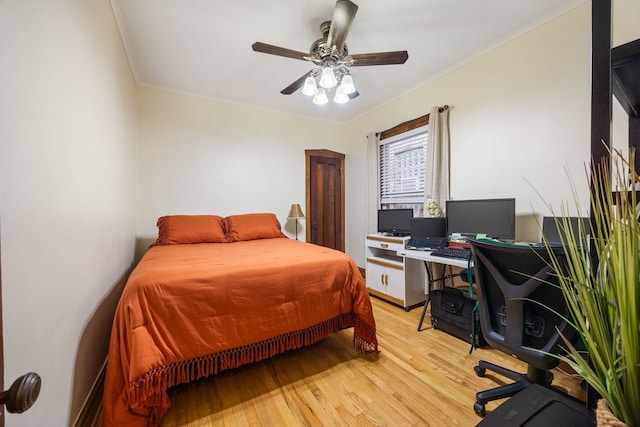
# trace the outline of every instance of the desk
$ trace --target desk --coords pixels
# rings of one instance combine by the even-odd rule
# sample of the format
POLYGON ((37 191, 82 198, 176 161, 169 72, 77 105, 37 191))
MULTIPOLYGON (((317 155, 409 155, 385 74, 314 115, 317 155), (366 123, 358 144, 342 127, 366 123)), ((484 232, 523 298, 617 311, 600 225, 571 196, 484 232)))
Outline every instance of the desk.
POLYGON ((448 257, 435 256, 431 255, 431 251, 413 250, 409 249, 405 249, 397 252, 398 255, 413 259, 445 265, 456 266, 456 267, 467 268, 468 266, 468 261, 465 259, 452 258, 448 257))
POLYGON ((414 306, 423 305, 425 298, 425 284, 426 276, 422 261, 398 255, 399 252, 404 250, 409 237, 402 237, 386 236, 379 234, 365 235, 366 276, 367 288, 369 293, 402 307, 408 311, 414 306))
POLYGON ((454 277, 458 275, 446 275, 445 272, 446 266, 452 266, 462 268, 468 268, 469 264, 468 260, 454 258, 435 256, 431 255, 431 251, 426 251, 405 249, 397 252, 397 254, 403 257, 423 261, 427 274, 427 282, 425 292, 427 295, 419 323, 418 327, 418 331, 420 331, 426 314, 427 307, 430 301, 430 294, 432 286, 435 282, 443 281, 449 278, 454 277), (438 278, 433 277, 429 263, 441 264, 442 268, 442 275, 438 278))

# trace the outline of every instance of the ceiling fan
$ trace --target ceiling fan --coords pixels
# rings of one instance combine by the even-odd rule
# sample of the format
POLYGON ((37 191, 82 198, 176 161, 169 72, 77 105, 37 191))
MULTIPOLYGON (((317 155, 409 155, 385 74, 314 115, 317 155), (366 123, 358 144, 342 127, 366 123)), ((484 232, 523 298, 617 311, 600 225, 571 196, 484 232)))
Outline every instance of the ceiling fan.
POLYGON ((323 22, 319 28, 323 36, 312 44, 309 53, 289 49, 260 42, 255 42, 252 46, 253 51, 295 59, 308 61, 317 66, 299 78, 280 92, 286 95, 292 94, 302 87, 303 94, 313 96, 314 103, 320 104, 328 102, 324 89, 330 89, 340 83, 333 102, 343 103, 360 95, 355 88, 348 67, 397 64, 404 64, 408 58, 407 51, 397 51, 357 54, 350 55, 345 41, 350 27, 355 17, 358 6, 350 0, 337 0, 333 14, 332 20, 323 22), (318 85, 314 79, 320 75, 318 85))

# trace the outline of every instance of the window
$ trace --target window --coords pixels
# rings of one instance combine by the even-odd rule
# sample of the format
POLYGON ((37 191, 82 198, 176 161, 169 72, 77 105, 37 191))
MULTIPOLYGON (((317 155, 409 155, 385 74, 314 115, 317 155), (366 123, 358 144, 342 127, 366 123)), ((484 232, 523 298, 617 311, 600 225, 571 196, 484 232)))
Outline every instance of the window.
POLYGON ((414 208, 414 216, 424 216, 424 201, 425 159, 428 136, 428 126, 423 126, 380 140, 380 187, 380 200, 382 208, 414 208))

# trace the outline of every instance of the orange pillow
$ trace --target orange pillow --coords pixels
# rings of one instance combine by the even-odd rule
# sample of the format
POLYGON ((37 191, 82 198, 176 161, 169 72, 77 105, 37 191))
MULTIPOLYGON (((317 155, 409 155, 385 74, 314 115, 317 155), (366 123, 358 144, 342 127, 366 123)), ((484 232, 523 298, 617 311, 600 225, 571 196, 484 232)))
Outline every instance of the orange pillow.
POLYGON ((232 242, 261 239, 286 237, 281 230, 280 224, 275 215, 271 213, 253 213, 251 214, 246 214, 229 216, 225 218, 225 224, 227 241, 232 242))
POLYGON ((222 217, 214 215, 174 215, 160 217, 157 222, 159 234, 156 245, 190 244, 197 243, 226 243, 224 225, 222 217))

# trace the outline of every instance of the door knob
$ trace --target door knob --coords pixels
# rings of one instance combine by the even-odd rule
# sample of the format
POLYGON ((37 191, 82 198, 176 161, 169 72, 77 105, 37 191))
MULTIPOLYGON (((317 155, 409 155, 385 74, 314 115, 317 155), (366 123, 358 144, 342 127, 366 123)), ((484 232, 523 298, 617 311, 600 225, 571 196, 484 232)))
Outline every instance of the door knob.
POLYGON ((13 413, 21 413, 29 409, 35 402, 39 394, 41 386, 41 379, 38 374, 30 372, 24 375, 15 380, 9 389, 0 393, 0 404, 4 404, 8 412, 13 413))

